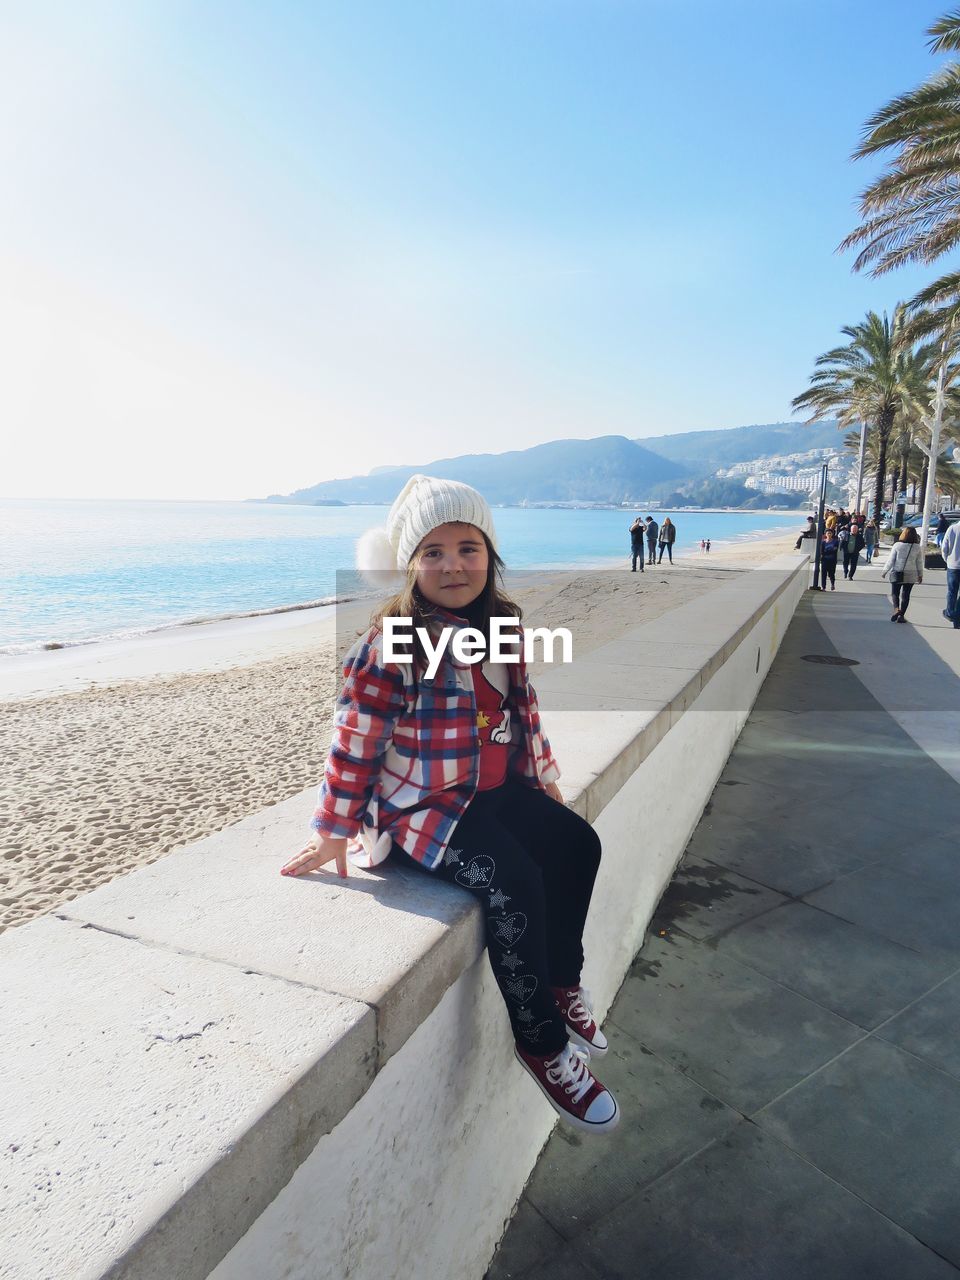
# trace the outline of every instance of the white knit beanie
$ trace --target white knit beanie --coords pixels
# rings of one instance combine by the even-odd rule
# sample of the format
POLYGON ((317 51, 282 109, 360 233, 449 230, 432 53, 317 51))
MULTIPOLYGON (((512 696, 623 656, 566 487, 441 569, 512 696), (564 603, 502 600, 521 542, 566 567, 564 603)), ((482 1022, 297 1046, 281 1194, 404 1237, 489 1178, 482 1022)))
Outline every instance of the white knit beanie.
POLYGON ((468 485, 452 480, 435 478, 418 474, 409 479, 394 502, 388 515, 385 527, 368 530, 357 542, 356 565, 361 574, 380 575, 405 571, 418 545, 432 530, 445 523, 460 522, 472 525, 481 530, 496 549, 496 535, 490 508, 481 494, 468 485))

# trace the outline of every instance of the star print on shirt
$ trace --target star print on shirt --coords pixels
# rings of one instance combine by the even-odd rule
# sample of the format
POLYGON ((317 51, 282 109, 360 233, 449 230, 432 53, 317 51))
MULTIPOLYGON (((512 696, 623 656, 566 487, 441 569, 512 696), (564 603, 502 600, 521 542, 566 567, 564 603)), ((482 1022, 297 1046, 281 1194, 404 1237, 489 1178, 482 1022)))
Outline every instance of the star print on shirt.
POLYGON ((490 892, 490 904, 491 908, 499 909, 503 910, 507 902, 511 900, 509 895, 505 895, 498 889, 490 892))
POLYGON ((522 1007, 517 1015, 518 1020, 525 1023, 528 1023, 532 1021, 534 1016, 533 1011, 522 1007))
POLYGON ((462 849, 455 849, 448 847, 444 854, 443 861, 444 865, 453 865, 461 863, 458 855, 462 852, 462 849))
POLYGON ((508 968, 512 974, 523 963, 518 956, 511 951, 502 956, 500 962, 502 966, 508 968))

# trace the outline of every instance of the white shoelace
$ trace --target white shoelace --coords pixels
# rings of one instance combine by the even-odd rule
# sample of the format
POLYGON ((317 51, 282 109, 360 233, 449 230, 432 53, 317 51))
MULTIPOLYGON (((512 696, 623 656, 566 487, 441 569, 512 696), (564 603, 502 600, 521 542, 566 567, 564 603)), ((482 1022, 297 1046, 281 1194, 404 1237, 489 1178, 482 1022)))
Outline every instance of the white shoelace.
POLYGON ((591 1000, 590 993, 582 987, 578 990, 577 997, 568 1007, 567 1016, 570 1021, 582 1024, 586 1030, 593 1021, 593 1017, 589 1007, 591 1000))
POLYGON ((547 1077, 552 1083, 563 1085, 565 1092, 570 1095, 575 1103, 579 1103, 593 1084, 593 1078, 587 1068, 584 1058, 575 1053, 569 1044, 546 1066, 547 1077))

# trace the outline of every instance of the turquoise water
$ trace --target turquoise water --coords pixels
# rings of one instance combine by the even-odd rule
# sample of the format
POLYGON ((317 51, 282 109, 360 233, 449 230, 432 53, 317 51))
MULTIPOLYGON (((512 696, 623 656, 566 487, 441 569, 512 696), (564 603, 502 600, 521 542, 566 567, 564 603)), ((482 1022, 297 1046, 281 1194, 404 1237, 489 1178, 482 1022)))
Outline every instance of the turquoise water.
MULTIPOLYGON (((334 595, 336 570, 351 568, 357 535, 384 520, 387 507, 328 508, 221 502, 20 501, 0 500, 0 653, 26 652, 53 643, 66 645, 130 636, 178 623, 328 600, 334 595)), ((510 568, 564 568, 627 558, 632 510, 540 510, 504 508, 494 512, 501 552, 510 568)), ((717 542, 740 540, 803 524, 799 514, 680 512, 672 516, 678 529, 677 552, 694 550, 703 536, 717 542)))

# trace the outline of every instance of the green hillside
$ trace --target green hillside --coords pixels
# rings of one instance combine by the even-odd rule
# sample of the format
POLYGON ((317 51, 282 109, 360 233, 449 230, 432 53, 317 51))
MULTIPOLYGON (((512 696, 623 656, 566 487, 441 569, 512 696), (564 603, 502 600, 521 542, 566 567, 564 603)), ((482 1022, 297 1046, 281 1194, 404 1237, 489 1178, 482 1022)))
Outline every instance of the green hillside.
POLYGON ((621 436, 608 436, 595 439, 554 441, 527 449, 498 454, 469 455, 429 462, 419 466, 378 469, 367 475, 322 482, 286 495, 272 495, 267 501, 309 503, 333 499, 354 503, 391 503, 408 477, 421 471, 433 476, 463 481, 479 489, 492 504, 515 505, 538 502, 630 502, 647 497, 656 486, 666 483, 679 484, 689 476, 689 469, 621 436))
POLYGON ((687 466, 698 475, 706 475, 739 462, 746 462, 758 457, 799 452, 825 447, 842 447, 844 435, 833 420, 809 425, 793 422, 700 431, 640 439, 637 443, 663 457, 687 466))

